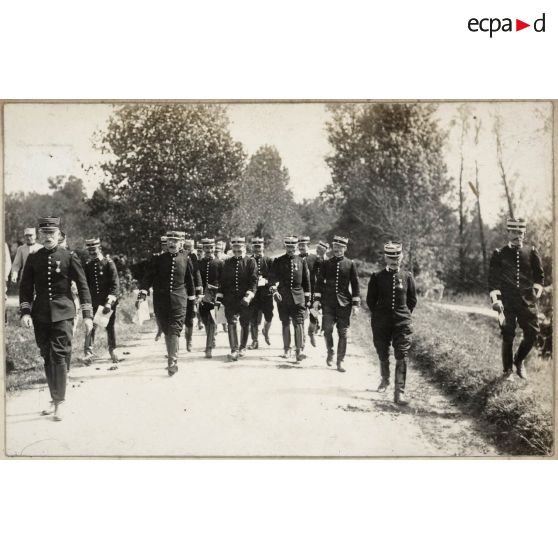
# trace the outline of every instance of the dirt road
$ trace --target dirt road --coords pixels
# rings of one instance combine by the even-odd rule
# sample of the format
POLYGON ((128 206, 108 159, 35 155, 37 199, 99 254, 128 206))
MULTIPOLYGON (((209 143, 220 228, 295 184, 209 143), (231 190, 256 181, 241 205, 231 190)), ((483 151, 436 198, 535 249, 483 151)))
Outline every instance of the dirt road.
POLYGON ((45 386, 7 396, 7 454, 18 456, 334 456, 422 456, 495 455, 497 451, 484 437, 471 419, 464 417, 456 406, 411 368, 409 375, 409 392, 413 398, 410 406, 402 411, 392 403, 392 394, 379 394, 375 390, 379 382, 379 371, 371 349, 371 338, 366 317, 361 314, 352 328, 346 363, 349 370, 344 375, 325 365, 324 339, 318 336, 318 348, 307 347, 308 358, 300 365, 282 359, 280 327, 276 318, 271 331, 271 347, 265 345, 236 363, 226 362, 227 336, 220 332, 213 360, 204 359, 204 332, 195 331, 193 353, 186 353, 182 337, 178 374, 171 378, 167 376, 164 341, 154 342, 154 331, 147 332, 134 344, 122 349, 130 354, 111 372, 109 359, 99 359, 90 367, 76 368, 71 372, 68 388, 65 421, 57 423, 38 414, 50 399, 45 386))

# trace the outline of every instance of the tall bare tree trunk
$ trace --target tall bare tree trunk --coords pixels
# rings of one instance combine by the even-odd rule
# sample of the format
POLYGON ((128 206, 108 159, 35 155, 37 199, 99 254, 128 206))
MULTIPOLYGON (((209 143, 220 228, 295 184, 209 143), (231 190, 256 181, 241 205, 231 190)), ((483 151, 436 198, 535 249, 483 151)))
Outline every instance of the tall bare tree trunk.
POLYGON ((477 206, 479 226, 480 241, 481 245, 483 264, 483 279, 486 280, 487 276, 487 258, 486 243, 484 235, 484 231, 482 215, 481 211, 480 198, 480 189, 478 175, 478 163, 479 162, 475 161, 475 184, 477 192, 477 206))
POLYGON ((459 277, 461 286, 463 286, 465 282, 465 250, 464 246, 465 242, 464 235, 464 223, 465 219, 464 214, 464 200, 463 181, 464 159, 463 148, 464 150, 464 142, 467 124, 467 115, 463 111, 461 115, 462 121, 462 125, 460 145, 460 158, 459 181, 459 238, 458 242, 459 246, 459 253, 458 257, 459 263, 459 277))
POLYGON ((513 220, 514 216, 512 198, 511 193, 509 188, 506 174, 503 162, 502 146, 501 137, 501 118, 497 115, 494 126, 494 131, 496 136, 497 152, 497 161, 500 174, 505 191, 509 211, 509 215, 513 220))

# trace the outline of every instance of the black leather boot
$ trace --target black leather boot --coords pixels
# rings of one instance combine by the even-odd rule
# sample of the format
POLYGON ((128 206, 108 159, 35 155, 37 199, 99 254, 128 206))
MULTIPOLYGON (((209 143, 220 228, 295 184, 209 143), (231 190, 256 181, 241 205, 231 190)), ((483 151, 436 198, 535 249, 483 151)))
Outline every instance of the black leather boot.
POLYGON ((252 338, 252 342, 248 349, 253 350, 258 349, 258 325, 256 324, 250 324, 250 333, 252 338))
POLYGON ((408 403, 407 399, 405 396, 406 374, 407 370, 407 362, 405 358, 400 360, 396 360, 395 375, 395 383, 394 402, 399 405, 407 405, 408 403))
POLYGON ((290 325, 283 325, 282 328, 282 334, 284 349, 284 354, 281 356, 284 358, 288 358, 290 355, 291 336, 290 329, 290 325))
POLYGON ((168 372, 169 376, 173 376, 178 370, 178 366, 177 361, 178 361, 179 341, 179 337, 176 335, 167 335, 166 339, 168 343, 168 372))
POLYGON ((271 326, 271 322, 268 322, 264 320, 264 323, 262 331, 263 335, 267 345, 270 345, 269 332, 271 326))
POLYGON ((378 392, 382 393, 386 391, 390 384, 390 365, 389 361, 380 361, 381 382, 377 390, 378 392))
POLYGON ((232 323, 228 325, 228 335, 231 352, 229 356, 229 360, 237 361, 239 356, 238 350, 239 351, 238 335, 237 328, 237 323, 232 323))
POLYGON ((185 326, 185 330, 186 346, 188 352, 192 352, 192 344, 193 326, 185 326))

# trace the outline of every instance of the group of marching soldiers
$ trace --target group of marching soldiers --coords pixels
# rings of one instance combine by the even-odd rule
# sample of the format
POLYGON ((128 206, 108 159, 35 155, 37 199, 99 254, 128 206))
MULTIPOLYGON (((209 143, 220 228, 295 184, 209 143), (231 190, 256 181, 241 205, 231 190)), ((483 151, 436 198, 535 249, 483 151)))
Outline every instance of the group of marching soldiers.
MULTIPOLYGON (((179 340, 184 326, 187 350, 191 352, 194 321, 197 314, 206 330, 205 358, 212 358, 218 322, 217 313, 224 313, 230 349, 228 359, 232 362, 242 359, 248 349, 258 349, 260 324, 265 342, 270 345, 269 333, 276 303, 282 329, 283 357, 299 364, 305 359, 305 320, 309 322, 307 334, 312 345, 316 346, 316 336, 321 328, 326 346, 326 364, 344 372, 350 318, 358 313, 361 299, 356 263, 345 256, 349 239, 339 235, 334 236, 331 248, 324 240, 317 243, 315 255, 309 252, 309 237, 284 237, 285 254, 273 259, 264 254, 264 238, 251 238, 251 255, 247 255, 245 236, 231 237, 232 255, 224 255, 224 244, 207 237, 197 246, 175 227, 161 238, 162 250, 153 255, 142 278, 136 306, 144 304, 151 291, 158 329, 157 338, 163 335, 166 343, 169 376, 177 374, 179 340), (335 326, 339 335, 335 353, 333 333, 335 326), (291 350, 291 326, 294 333, 294 356, 291 350)), ((65 247, 57 216, 38 220, 42 247, 28 254, 20 282, 20 309, 22 326, 34 327, 36 341, 42 356, 51 397, 51 407, 43 412, 61 421, 77 305, 81 308, 85 330, 85 364, 91 363, 98 314, 111 314, 106 327, 109 350, 113 362, 118 362, 114 325, 119 292, 118 275, 114 263, 102 254, 100 239, 94 238, 86 241, 89 259, 84 268, 76 254, 65 247), (73 291, 80 300, 75 303, 73 291)), ((534 343, 538 329, 536 301, 542 293, 544 277, 540 258, 535 248, 524 246, 526 225, 523 219, 509 219, 508 224, 509 244, 492 255, 489 275, 490 295, 493 308, 501 314, 502 354, 505 378, 511 379, 514 365, 520 378, 527 378, 524 362, 534 343), (514 357, 513 344, 517 322, 523 331, 523 339, 514 357)), ((412 274, 401 267, 403 256, 402 243, 390 241, 383 245, 384 267, 371 275, 366 298, 371 317, 373 342, 380 361, 381 381, 377 390, 384 393, 390 386, 390 346, 395 355, 394 402, 404 406, 408 354, 411 344, 411 315, 417 303, 415 283, 412 274)))

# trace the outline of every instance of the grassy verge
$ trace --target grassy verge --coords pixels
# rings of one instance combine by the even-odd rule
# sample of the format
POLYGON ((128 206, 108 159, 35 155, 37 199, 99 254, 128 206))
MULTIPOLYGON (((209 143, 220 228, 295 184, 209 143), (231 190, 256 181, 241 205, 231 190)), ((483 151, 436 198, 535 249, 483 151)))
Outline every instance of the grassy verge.
POLYGON ((501 381, 500 337, 496 320, 485 316, 461 313, 433 306, 421 300, 414 314, 414 340, 411 357, 422 371, 437 382, 472 414, 489 422, 494 428, 497 443, 507 452, 516 455, 548 455, 552 453, 553 443, 553 420, 552 416, 553 394, 553 368, 551 359, 541 357, 533 351, 527 361, 529 381, 525 382, 516 377, 514 383, 501 381))
MULTIPOLYGON (((21 389, 46 382, 43 364, 40 354, 35 342, 33 329, 22 328, 19 324, 19 312, 17 308, 8 308, 8 318, 5 330, 6 368, 6 390, 11 391, 21 389)), ((130 340, 136 339, 145 326, 140 327, 133 323, 135 296, 126 294, 121 300, 117 308, 116 328, 117 344, 121 345, 130 340)), ((79 359, 83 356, 84 334, 83 323, 80 319, 72 345, 72 368, 81 366, 79 359)), ((95 353, 100 356, 108 355, 107 339, 105 331, 99 331, 96 336, 95 345, 95 353)))

